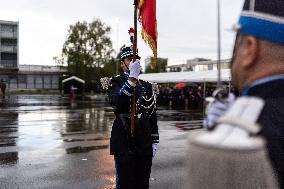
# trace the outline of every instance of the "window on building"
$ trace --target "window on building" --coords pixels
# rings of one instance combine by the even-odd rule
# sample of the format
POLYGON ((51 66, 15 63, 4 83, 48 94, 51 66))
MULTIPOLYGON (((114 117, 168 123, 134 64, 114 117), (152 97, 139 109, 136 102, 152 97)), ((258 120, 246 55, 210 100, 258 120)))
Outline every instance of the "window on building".
POLYGON ((213 70, 213 64, 209 64, 208 66, 208 70, 213 70))
POLYGON ((26 83, 26 75, 18 75, 18 82, 21 83, 26 83))
POLYGON ((222 63, 221 65, 221 69, 229 69, 229 64, 227 63, 222 63))
POLYGON ((4 38, 2 39, 1 40, 1 45, 4 46, 17 46, 17 39, 10 39, 4 38))
POLYGON ((5 24, 1 25, 1 31, 4 32, 14 32, 14 28, 13 25, 8 25, 5 24))
POLYGON ((1 59, 4 60, 17 60, 17 54, 15 53, 1 53, 1 59))

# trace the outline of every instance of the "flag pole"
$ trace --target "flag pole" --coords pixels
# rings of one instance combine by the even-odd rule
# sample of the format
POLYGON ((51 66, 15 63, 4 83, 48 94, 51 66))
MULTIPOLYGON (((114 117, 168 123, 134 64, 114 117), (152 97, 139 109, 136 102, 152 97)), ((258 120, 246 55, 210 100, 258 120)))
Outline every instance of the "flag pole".
MULTIPOLYGON (((136 58, 137 46, 137 14, 138 4, 138 0, 134 0, 134 32, 133 49, 133 61, 135 61, 137 57, 136 58)), ((134 134, 135 120, 135 116, 136 104, 135 95, 135 91, 134 89, 134 94, 132 95, 131 102, 131 112, 130 116, 131 128, 131 137, 134 138, 134 134)))
POLYGON ((138 4, 138 0, 134 0, 134 33, 133 48, 133 58, 134 62, 136 60, 137 44, 137 20, 138 4))

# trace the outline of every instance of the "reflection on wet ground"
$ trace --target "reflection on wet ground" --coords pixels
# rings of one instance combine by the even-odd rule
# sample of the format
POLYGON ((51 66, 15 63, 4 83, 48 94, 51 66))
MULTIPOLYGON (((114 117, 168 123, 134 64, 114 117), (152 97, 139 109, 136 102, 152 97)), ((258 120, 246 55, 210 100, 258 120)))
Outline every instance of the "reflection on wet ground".
POLYGON ((158 119, 161 121, 189 121, 202 120, 203 118, 203 114, 202 110, 186 110, 182 109, 174 110, 169 110, 168 107, 160 107, 162 108, 158 108, 158 113, 157 111, 158 119))
MULTIPOLYGON (((113 171, 110 167, 113 167, 113 161, 108 154, 109 142, 110 130, 115 116, 112 112, 112 108, 108 106, 103 95, 100 100, 92 101, 85 101, 78 99, 71 101, 67 98, 59 96, 11 96, 5 99, 0 99, 0 166, 6 168, 7 174, 16 174, 17 169, 26 169, 26 166, 30 166, 36 170, 39 163, 44 167, 50 165, 51 173, 58 169, 60 173, 65 171, 69 174, 69 166, 78 167, 77 172, 82 171, 76 159, 72 159, 78 156, 80 160, 85 159, 101 162, 103 160, 103 165, 109 165, 109 167, 100 168, 101 164, 90 170, 89 176, 102 177, 106 178, 104 181, 96 182, 99 186, 98 188, 111 188, 115 182, 113 171), (106 157, 99 157, 103 155, 96 153, 101 150, 105 150, 102 154, 106 157), (60 159, 64 160, 57 163, 53 163, 60 159), (104 183, 106 180, 110 182, 104 183)), ((194 129, 199 129, 202 123, 203 114, 199 111, 183 110, 171 110, 167 107, 160 107, 157 112, 159 121, 170 121, 174 129, 178 128, 183 131, 194 129)), ((5 183, 1 178, 6 178, 0 175, 0 182, 5 183)), ((86 164, 86 169, 92 168, 86 164)), ((74 178, 79 177, 74 174, 74 178)), ((0 188, 4 187, 0 183, 0 188)))
POLYGON ((182 130, 191 130, 200 129, 204 126, 201 125, 203 125, 203 121, 201 120, 197 120, 195 121, 191 121, 178 123, 174 123, 176 127, 182 130))
MULTIPOLYGON (((67 98, 63 98, 59 96, 10 96, 10 97, 0 101, 1 112, 0 115, 0 147, 17 146, 20 150, 23 148, 35 149, 39 146, 46 149, 52 149, 60 146, 65 142, 84 142, 108 140, 109 136, 109 132, 114 118, 114 115, 105 109, 110 109, 105 103, 105 101, 96 102, 92 101, 80 101, 82 100, 71 101, 67 98), (93 134, 92 138, 79 138, 88 134, 93 134), (100 134, 99 137, 95 135, 100 134)), ((92 147, 87 148, 92 150, 92 147)), ((9 158, 4 161, 7 162, 9 158)))
POLYGON ((157 112, 158 120, 161 121, 172 121, 171 125, 172 125, 181 130, 185 131, 190 130, 201 129, 203 124, 203 111, 201 110, 194 110, 184 109, 181 107, 175 110, 172 110, 168 107, 159 107, 157 112))
POLYGON ((107 140, 110 138, 100 138, 86 139, 73 139, 70 138, 62 140, 65 142, 75 142, 90 141, 94 141, 103 140, 107 140))
POLYGON ((67 154, 78 153, 87 153, 91 151, 96 150, 105 149, 109 147, 109 145, 104 145, 100 146, 92 146, 84 147, 80 146, 69 148, 66 149, 67 154))
POLYGON ((18 161, 18 152, 8 152, 6 153, 0 153, 0 165, 13 165, 17 163, 18 161))
MULTIPOLYGON (((11 96, 1 101, 2 110, 0 116, 0 147, 16 146, 24 148, 35 148, 39 146, 50 149, 55 148, 65 143, 86 142, 108 140, 111 127, 114 117, 112 110, 104 100, 100 101, 81 101, 83 100, 70 101, 69 99, 58 96, 11 96), (92 138, 81 138, 88 134, 93 134, 92 138), (101 133, 104 136, 94 136, 101 133)), ((173 123, 174 126, 182 130, 197 129, 201 127, 203 114, 201 111, 183 110, 171 110, 167 107, 159 107, 157 113, 159 121, 187 121, 183 122, 173 123)), ((97 146, 79 147, 66 148, 66 153, 85 153, 98 148, 97 146)))

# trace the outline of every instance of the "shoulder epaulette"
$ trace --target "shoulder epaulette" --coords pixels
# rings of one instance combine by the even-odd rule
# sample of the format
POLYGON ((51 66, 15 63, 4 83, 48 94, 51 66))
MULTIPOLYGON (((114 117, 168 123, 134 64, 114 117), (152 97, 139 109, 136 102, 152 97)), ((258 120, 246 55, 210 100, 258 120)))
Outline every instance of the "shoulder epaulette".
POLYGON ((100 80, 102 87, 104 90, 109 90, 107 89, 111 86, 111 82, 112 78, 106 77, 102 78, 100 80))
POLYGON ((140 81, 151 85, 152 86, 152 90, 153 94, 158 95, 159 93, 159 87, 157 83, 147 81, 143 80, 140 80, 140 81))
POLYGON ((120 75, 116 75, 116 76, 111 77, 113 78, 117 78, 122 76, 120 75))
POLYGON ((158 95, 159 93, 159 87, 157 83, 151 83, 152 85, 152 89, 154 94, 158 95))

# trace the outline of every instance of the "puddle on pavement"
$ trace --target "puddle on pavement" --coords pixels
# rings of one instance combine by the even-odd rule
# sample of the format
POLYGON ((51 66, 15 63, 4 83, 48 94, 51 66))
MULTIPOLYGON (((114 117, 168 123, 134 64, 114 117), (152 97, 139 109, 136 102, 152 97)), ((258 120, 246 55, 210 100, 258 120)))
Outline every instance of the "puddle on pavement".
POLYGON ((68 154, 81 153, 87 153, 91 151, 97 150, 106 149, 110 146, 108 145, 102 145, 100 146, 90 146, 84 147, 80 146, 69 148, 66 149, 66 153, 68 154))
POLYGON ((96 141, 105 140, 109 140, 109 138, 95 138, 93 139, 87 139, 87 141, 96 141))
POLYGON ((6 153, 0 153, 0 165, 9 165, 11 166, 17 164, 19 159, 18 154, 18 152, 8 152, 6 153))
POLYGON ((0 134, 3 133, 13 133, 18 131, 18 127, 1 127, 0 125, 0 134))
POLYGON ((187 121, 202 120, 203 118, 203 114, 202 110, 171 110, 159 108, 157 112, 158 120, 161 121, 187 121))
MULTIPOLYGON (((1 112, 0 113, 0 152, 3 147, 7 148, 17 146, 19 150, 26 148, 33 150, 51 150, 56 149, 66 142, 86 142, 86 146, 90 141, 104 140, 108 140, 108 137, 104 137, 98 138, 94 137, 82 139, 86 134, 102 134, 105 136, 109 135, 115 117, 107 101, 87 101, 77 100, 71 101, 67 98, 63 98, 60 96, 14 96, 8 97, 4 100, 0 101, 1 112)), ((200 111, 192 111, 187 109, 181 110, 170 110, 166 107, 159 107, 157 113, 159 121, 179 121, 202 120, 204 114, 200 111)), ((87 153, 93 150, 106 149, 108 145, 103 146, 75 147, 66 149, 66 154, 79 153, 87 153)), ((0 154, 0 164, 16 164, 19 160, 17 152, 0 154)), ((185 130, 189 128, 184 125, 176 125, 176 127, 185 130)))
POLYGON ((15 139, 13 140, 18 139, 18 136, 0 136, 0 140, 8 140, 15 139))
POLYGON ((177 128, 184 131, 199 129, 202 129, 203 127, 203 120, 197 120, 193 121, 190 121, 182 123, 175 123, 171 125, 173 125, 177 128))
POLYGON ((89 134, 88 131, 84 130, 83 131, 75 132, 69 132, 61 133, 62 138, 63 137, 65 136, 76 135, 80 135, 89 134))
POLYGON ((16 146, 16 141, 14 140, 1 140, 0 138, 0 147, 7 147, 12 146, 16 146))
POLYGON ((65 139, 62 141, 67 142, 78 142, 85 141, 85 139, 65 139))
POLYGON ((16 140, 17 142, 18 137, 14 136, 0 136, 0 147, 4 147, 15 146, 17 145, 16 140))
POLYGON ((62 140, 65 142, 76 142, 91 141, 98 141, 105 140, 109 140, 109 138, 108 138, 98 137, 100 138, 86 139, 74 139, 70 138, 62 140))

